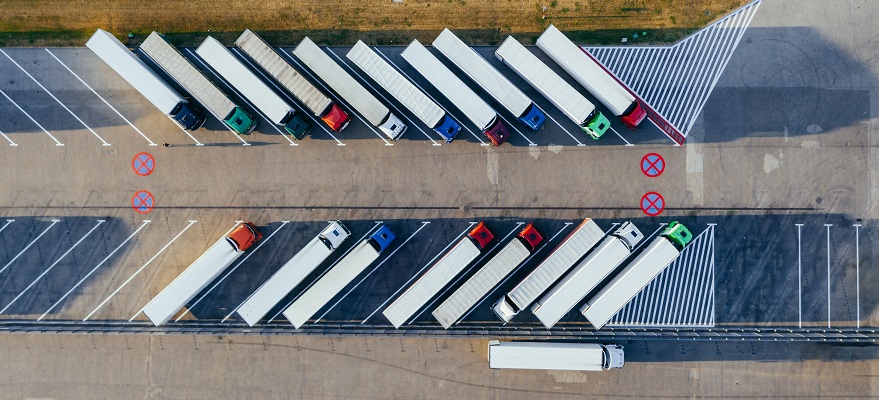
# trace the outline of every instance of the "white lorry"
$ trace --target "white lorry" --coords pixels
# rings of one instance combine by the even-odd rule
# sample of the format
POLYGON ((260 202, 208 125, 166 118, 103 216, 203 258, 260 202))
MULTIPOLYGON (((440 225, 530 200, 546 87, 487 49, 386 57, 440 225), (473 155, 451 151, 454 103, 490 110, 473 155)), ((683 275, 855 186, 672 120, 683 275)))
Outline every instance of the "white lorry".
POLYGON ((499 146, 509 138, 509 130, 503 123, 495 111, 459 78, 444 65, 419 42, 415 39, 400 55, 420 74, 426 79, 450 101, 475 125, 486 135, 494 146, 499 146))
POLYGON ((385 249, 392 243, 396 236, 387 226, 381 225, 378 230, 356 246, 343 258, 312 286, 308 289, 282 313, 297 329, 303 325, 317 312, 331 300, 346 286, 376 260, 385 249))
POLYGON ((606 285, 579 310, 596 329, 600 329, 621 309, 645 287, 674 260, 692 239, 690 231, 683 225, 677 222, 673 222, 632 261, 628 264, 606 285))
POLYGON ((406 125, 383 104, 367 90, 309 38, 305 37, 292 53, 316 75, 358 112, 371 124, 383 131, 392 140, 396 140, 406 131, 406 125))
POLYGON ((249 134, 256 128, 256 122, 251 115, 235 104, 180 53, 174 46, 169 43, 157 32, 152 32, 141 45, 140 49, 215 117, 237 133, 245 135, 249 134))
POLYGON ((433 46, 482 88, 527 127, 531 130, 537 131, 545 122, 546 116, 540 108, 535 104, 521 91, 477 53, 446 28, 440 34, 433 42, 433 46))
POLYGON ((493 369, 523 369, 546 370, 595 371, 602 371, 614 368, 622 368, 624 364, 624 351, 621 345, 606 344, 555 342, 501 342, 497 340, 490 340, 488 348, 489 367, 493 369))
POLYGON ((213 245, 167 286, 143 308, 143 312, 155 326, 163 325, 182 308, 197 294, 216 278, 248 249, 255 243, 261 239, 262 235, 252 223, 248 222, 240 225, 228 235, 221 239, 213 245))
POLYGON ((581 48, 576 45, 554 26, 550 25, 538 39, 536 45, 573 78, 603 104, 626 125, 631 129, 635 129, 646 117, 646 112, 640 103, 632 94, 595 60, 581 48))
POLYGON ((540 60, 514 37, 509 36, 495 52, 495 56, 549 100, 593 139, 598 139, 607 131, 610 126, 609 120, 595 108, 595 106, 556 73, 540 60))
POLYGON ((446 142, 452 142, 462 127, 437 104, 367 45, 359 40, 349 51, 346 56, 350 60, 408 109, 422 122, 442 136, 446 142))
POLYGON ((99 29, 86 41, 86 46, 139 92, 157 108, 187 130, 196 130, 202 126, 206 120, 205 116, 174 89, 170 86, 114 36, 105 30, 99 29))
POLYGON ((273 123, 283 127, 288 133, 297 139, 301 139, 310 131, 311 126, 296 112, 294 108, 270 88, 229 51, 224 45, 209 35, 196 50, 196 54, 200 57, 215 71, 269 119, 273 123))
POLYGON ((431 313, 443 327, 447 329, 459 320, 508 275, 528 258, 537 248, 543 239, 539 232, 529 223, 517 236, 499 251, 482 267, 431 313))
POLYGON ((564 239, 537 267, 509 292, 492 305, 493 312, 505 323, 509 321, 522 310, 526 308, 533 302, 600 241, 605 234, 592 219, 587 218, 564 239))
POLYGON ((250 29, 246 29, 236 41, 236 45, 314 114, 332 129, 339 132, 349 124, 350 118, 343 110, 288 63, 270 46, 260 37, 250 29))
POLYGON ((613 273, 617 268, 632 252, 635 247, 643 238, 642 234, 632 222, 626 222, 608 236, 544 296, 532 305, 531 311, 547 328, 551 328, 603 281, 613 273))
POLYGON ((339 221, 333 221, 317 236, 308 243, 276 272, 241 304, 237 312, 250 327, 258 322, 312 272, 350 236, 350 231, 339 221))
POLYGON ((440 292, 446 285, 466 268, 470 263, 474 261, 493 239, 493 235, 484 225, 484 221, 480 223, 430 267, 426 272, 389 306, 383 312, 384 316, 397 328, 403 325, 428 302, 440 292))

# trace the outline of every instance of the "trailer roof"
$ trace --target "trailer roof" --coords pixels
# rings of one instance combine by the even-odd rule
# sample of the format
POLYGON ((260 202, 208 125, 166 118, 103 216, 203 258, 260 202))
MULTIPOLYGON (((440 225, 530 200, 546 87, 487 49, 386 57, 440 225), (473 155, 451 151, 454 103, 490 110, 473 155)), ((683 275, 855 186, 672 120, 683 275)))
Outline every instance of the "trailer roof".
POLYGON ((496 368, 558 370, 568 370, 599 371, 603 370, 604 351, 600 344, 580 343, 562 343, 548 342, 544 343, 524 342, 503 342, 489 346, 489 368, 496 368))

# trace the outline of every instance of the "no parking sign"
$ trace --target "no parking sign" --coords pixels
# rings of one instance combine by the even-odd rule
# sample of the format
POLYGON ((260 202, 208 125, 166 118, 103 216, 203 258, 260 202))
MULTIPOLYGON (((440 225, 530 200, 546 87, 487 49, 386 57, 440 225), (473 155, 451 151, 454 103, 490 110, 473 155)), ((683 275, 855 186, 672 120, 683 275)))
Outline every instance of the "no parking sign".
POLYGON ((640 207, 645 214, 652 217, 660 214, 664 209, 664 199, 660 193, 656 192, 648 192, 642 196, 640 203, 640 207))

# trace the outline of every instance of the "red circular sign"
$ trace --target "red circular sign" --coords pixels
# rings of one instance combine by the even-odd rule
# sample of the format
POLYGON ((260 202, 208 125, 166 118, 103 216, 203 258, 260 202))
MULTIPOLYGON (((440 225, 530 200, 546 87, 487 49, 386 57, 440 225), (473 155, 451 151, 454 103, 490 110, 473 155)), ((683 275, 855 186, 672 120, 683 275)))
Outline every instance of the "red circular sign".
POLYGON ((146 214, 150 212, 153 208, 155 204, 155 200, 153 195, 149 191, 143 190, 138 190, 134 195, 131 200, 131 204, 135 211, 141 214, 146 214))
POLYGON ((651 216, 657 216, 663 211, 665 206, 664 199, 659 193, 655 192, 648 192, 643 195, 640 202, 640 206, 642 210, 646 215, 651 216))
POLYGON ((146 176, 150 174, 154 171, 155 167, 155 161, 152 155, 146 152, 141 152, 134 157, 132 161, 132 168, 137 175, 142 176, 146 176))
POLYGON ((643 174, 652 178, 657 177, 662 174, 665 168, 665 162, 662 156, 656 153, 648 153, 641 159, 641 163, 640 167, 643 174))

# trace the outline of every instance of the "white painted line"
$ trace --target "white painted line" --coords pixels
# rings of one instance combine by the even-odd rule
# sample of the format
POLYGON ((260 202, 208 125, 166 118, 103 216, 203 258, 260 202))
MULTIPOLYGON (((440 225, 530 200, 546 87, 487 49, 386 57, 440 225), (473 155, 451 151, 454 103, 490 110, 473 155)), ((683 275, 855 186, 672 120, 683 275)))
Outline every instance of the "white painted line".
POLYGON ((428 267, 432 265, 435 260, 442 255, 463 236, 477 223, 475 222, 470 222, 467 228, 463 231, 440 252, 411 277, 411 278, 387 299, 374 311, 365 318, 361 323, 362 325, 377 312, 383 308, 387 302, 394 298, 398 293, 404 289, 428 267))
POLYGON ((795 224, 797 227, 798 256, 798 299, 799 321, 799 328, 802 328, 802 263, 801 236, 801 229, 803 226, 803 224, 795 224))
POLYGON ((373 49, 393 67, 405 77, 414 85, 417 87, 428 97, 449 115, 453 117, 461 125, 462 129, 467 131, 477 139, 482 145, 487 146, 488 144, 481 139, 480 136, 468 128, 464 126, 465 119, 462 119, 457 116, 452 114, 445 106, 438 101, 429 93, 399 67, 395 64, 383 53, 377 48, 373 49))
POLYGON ((64 146, 64 144, 60 142, 45 128, 39 123, 28 113, 13 100, 0 88, 0 93, 8 100, 19 110, 30 120, 36 125, 53 140, 56 144, 56 146, 64 146))
POLYGON ((17 144, 10 139, 6 134, 1 131, 0 130, 0 135, 1 135, 8 141, 9 141, 11 147, 15 147, 19 145, 17 144))
POLYGON ((829 329, 831 325, 831 318, 830 311, 831 313, 830 292, 830 228, 833 224, 823 224, 826 228, 827 234, 827 292, 828 326, 829 329))
POLYGON ((529 146, 538 146, 533 142, 513 124, 499 113, 496 112, 499 118, 500 118, 505 122, 507 123, 508 127, 521 135, 529 144, 529 146))
POLYGON ((856 327, 860 329, 860 300, 859 291, 860 287, 859 278, 859 229, 861 226, 861 224, 854 224, 856 231, 856 317, 856 327))
POLYGON ((278 232, 286 226, 291 221, 282 221, 282 225, 272 232, 269 236, 262 240, 260 242, 253 250, 249 251, 247 255, 232 268, 223 274, 225 275, 218 280, 194 302, 177 318, 173 322, 177 322, 185 316, 211 292, 223 282, 227 278, 243 263, 266 243, 278 232))
POLYGON ((428 221, 423 221, 421 226, 392 252, 381 262, 368 273, 356 284, 347 292, 342 296, 319 317, 315 320, 315 324, 322 319, 334 308, 352 292, 380 267, 382 265, 388 260, 425 227, 431 223, 428 221))
POLYGON ((700 32, 697 46, 698 50, 695 56, 695 60, 691 61, 692 69, 687 75, 681 88, 686 88, 679 90, 673 101, 683 107, 677 107, 675 112, 670 113, 669 117, 676 122, 681 118, 686 118, 685 111, 692 100, 693 96, 698 89, 697 85, 707 73, 705 61, 709 59, 709 55, 716 49, 715 37, 719 29, 713 29, 710 31, 704 31, 700 32))
POLYGON ((132 275, 120 286, 116 289, 104 300, 81 321, 86 321, 90 318, 112 298, 120 291, 152 262, 156 258, 170 246, 175 241, 194 224, 198 221, 193 220, 189 220, 188 225, 174 237, 152 257, 132 275))
POLYGON ((575 136, 566 129, 554 118, 550 115, 550 114, 546 113, 544 114, 550 119, 557 125, 567 134, 573 139, 577 142, 577 146, 585 146, 585 144, 584 144, 578 140, 575 136))
POLYGON ((626 146, 635 146, 629 142, 615 129, 611 126, 608 128, 612 131, 626 143, 625 147, 626 146))
POLYGON ((5 308, 0 309, 0 314, 2 314, 37 283, 43 277, 47 274, 70 253, 97 228, 106 221, 104 220, 97 220, 97 224, 76 242, 43 272, 37 277, 23 290, 4 307, 5 308))
POLYGON ((121 113, 99 94, 89 85, 75 73, 53 53, 52 53, 48 48, 44 49, 69 72, 78 80, 84 85, 103 102, 145 139, 147 140, 150 146, 158 146, 150 139, 138 128, 124 116, 121 113))
POLYGON ((151 221, 149 220, 144 220, 141 226, 140 226, 120 244, 72 287, 36 320, 41 320, 56 307, 87 279, 131 239, 151 221))
POLYGON ((57 223, 61 221, 53 219, 51 224, 23 249, 5 265, 0 269, 0 273, 4 272, 4 271, 26 251, 34 244, 57 223))
POLYGON ((309 289, 318 281, 330 270, 334 267, 358 245, 368 236, 375 231, 375 229, 382 223, 377 221, 376 221, 374 225, 347 250, 339 257, 315 279, 310 282, 306 287, 297 294, 266 322, 270 323, 275 320, 275 319, 304 293, 309 289))
POLYGON ((659 100, 655 102, 656 108, 665 109, 666 105, 670 104, 671 99, 677 92, 677 90, 673 90, 680 78, 685 72, 689 66, 688 60, 692 51, 695 47, 696 40, 687 40, 677 52, 677 56, 675 57, 674 66, 669 75, 660 84, 659 92, 662 96, 659 100))
POLYGON ((15 220, 13 219, 7 219, 5 224, 1 227, 0 228, 0 232, 1 232, 7 228, 11 223, 15 222, 15 220))
POLYGON ((53 94, 38 81, 28 72, 19 64, 14 60, 4 51, 0 48, 0 52, 5 56, 23 72, 29 77, 41 88, 54 99, 78 121, 88 130, 96 137, 101 141, 103 146, 110 146, 110 144, 105 141, 91 128, 75 114, 63 103, 53 94))

